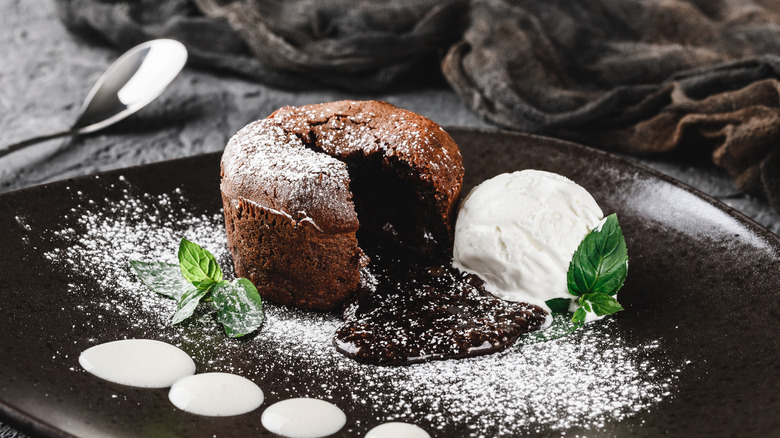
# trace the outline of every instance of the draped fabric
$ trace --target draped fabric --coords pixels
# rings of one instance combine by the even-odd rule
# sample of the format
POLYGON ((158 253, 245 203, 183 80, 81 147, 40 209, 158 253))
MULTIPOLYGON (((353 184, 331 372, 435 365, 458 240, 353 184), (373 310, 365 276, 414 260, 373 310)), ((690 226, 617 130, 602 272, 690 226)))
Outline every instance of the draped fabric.
POLYGON ((579 141, 588 145, 636 154, 675 153, 705 157, 729 172, 744 192, 766 195, 776 211, 780 207, 780 0, 374 0, 357 2, 346 0, 57 0, 61 18, 72 31, 98 36, 122 50, 154 37, 176 38, 187 45, 194 65, 229 71, 275 86, 290 88, 335 87, 361 92, 382 90, 396 83, 411 86, 441 74, 476 114, 501 127, 579 141))

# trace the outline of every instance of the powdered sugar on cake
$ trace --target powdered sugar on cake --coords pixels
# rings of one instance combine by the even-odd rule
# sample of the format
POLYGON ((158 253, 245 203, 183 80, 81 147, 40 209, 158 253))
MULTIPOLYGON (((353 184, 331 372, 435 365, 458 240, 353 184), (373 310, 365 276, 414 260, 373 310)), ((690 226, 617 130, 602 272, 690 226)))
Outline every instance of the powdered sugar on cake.
POLYGON ((336 217, 347 216, 354 221, 354 206, 349 195, 347 166, 339 160, 307 148, 300 139, 265 120, 260 120, 239 131, 227 145, 222 164, 224 173, 234 175, 230 183, 242 185, 231 189, 246 194, 244 198, 259 202, 266 208, 295 213, 294 221, 308 219, 315 224, 334 222, 330 217, 322 218, 316 212, 323 212, 336 217), (334 195, 327 197, 318 196, 323 190, 334 195), (269 191, 262 187, 273 187, 269 191), (313 179, 317 181, 317 185, 312 184, 313 179))

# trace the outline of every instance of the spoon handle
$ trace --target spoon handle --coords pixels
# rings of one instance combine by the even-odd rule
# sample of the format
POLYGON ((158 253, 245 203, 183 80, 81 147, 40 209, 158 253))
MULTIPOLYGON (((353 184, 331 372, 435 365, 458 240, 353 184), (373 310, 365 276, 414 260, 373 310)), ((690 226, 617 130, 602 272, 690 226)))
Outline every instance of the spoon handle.
POLYGON ((0 158, 11 153, 29 146, 35 144, 48 140, 75 134, 76 132, 72 130, 67 130, 55 133, 36 137, 12 144, 1 150, 0 151, 0 158))

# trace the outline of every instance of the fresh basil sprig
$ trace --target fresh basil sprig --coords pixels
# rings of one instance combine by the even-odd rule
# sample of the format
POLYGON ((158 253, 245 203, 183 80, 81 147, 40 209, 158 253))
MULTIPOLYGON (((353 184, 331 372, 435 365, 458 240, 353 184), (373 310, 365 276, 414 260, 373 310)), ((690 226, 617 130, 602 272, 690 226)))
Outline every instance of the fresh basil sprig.
POLYGON ((216 318, 223 326, 227 335, 231 337, 240 337, 253 332, 262 325, 264 318, 261 297, 253 284, 245 278, 239 278, 230 282, 223 279, 223 274, 214 256, 202 247, 182 238, 178 252, 179 265, 155 261, 151 262, 131 260, 130 264, 143 284, 152 291, 176 300, 178 304, 171 323, 177 324, 192 316, 199 304, 204 301, 211 302, 216 311, 216 318))
POLYGON ((200 289, 207 289, 223 280, 223 274, 214 256, 209 252, 198 245, 185 239, 181 239, 178 254, 179 264, 182 276, 193 285, 200 289))
MULTIPOLYGON (((568 293, 578 298, 573 299, 577 306, 572 318, 573 323, 584 323, 588 312, 601 316, 613 314, 624 309, 614 296, 624 284, 628 269, 628 259, 626 243, 615 213, 607 217, 583 239, 573 256, 567 274, 568 293)), ((568 312, 571 299, 557 298, 545 302, 553 312, 568 312)))

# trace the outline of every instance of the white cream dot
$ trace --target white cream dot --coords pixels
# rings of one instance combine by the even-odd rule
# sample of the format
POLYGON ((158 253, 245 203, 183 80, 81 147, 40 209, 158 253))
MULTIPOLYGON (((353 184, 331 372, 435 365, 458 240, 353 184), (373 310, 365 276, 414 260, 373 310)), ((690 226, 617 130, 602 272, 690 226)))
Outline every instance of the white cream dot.
POLYGON ((326 401, 312 398, 294 398, 281 401, 272 405, 263 412, 261 419, 262 425, 271 432, 290 438, 315 438, 324 437, 338 432, 346 423, 346 416, 340 408, 326 401))
POLYGON ((149 388, 165 388, 184 377, 195 374, 195 365, 192 359, 185 352, 174 346, 160 341, 144 339, 128 339, 108 342, 90 347, 79 355, 79 363, 87 371, 98 377, 112 382, 131 386, 149 388))
POLYGON ((231 416, 243 414, 255 410, 262 404, 264 397, 262 390, 251 380, 234 374, 213 372, 189 376, 175 383, 169 393, 169 399, 177 408, 194 414, 206 416, 231 416))

